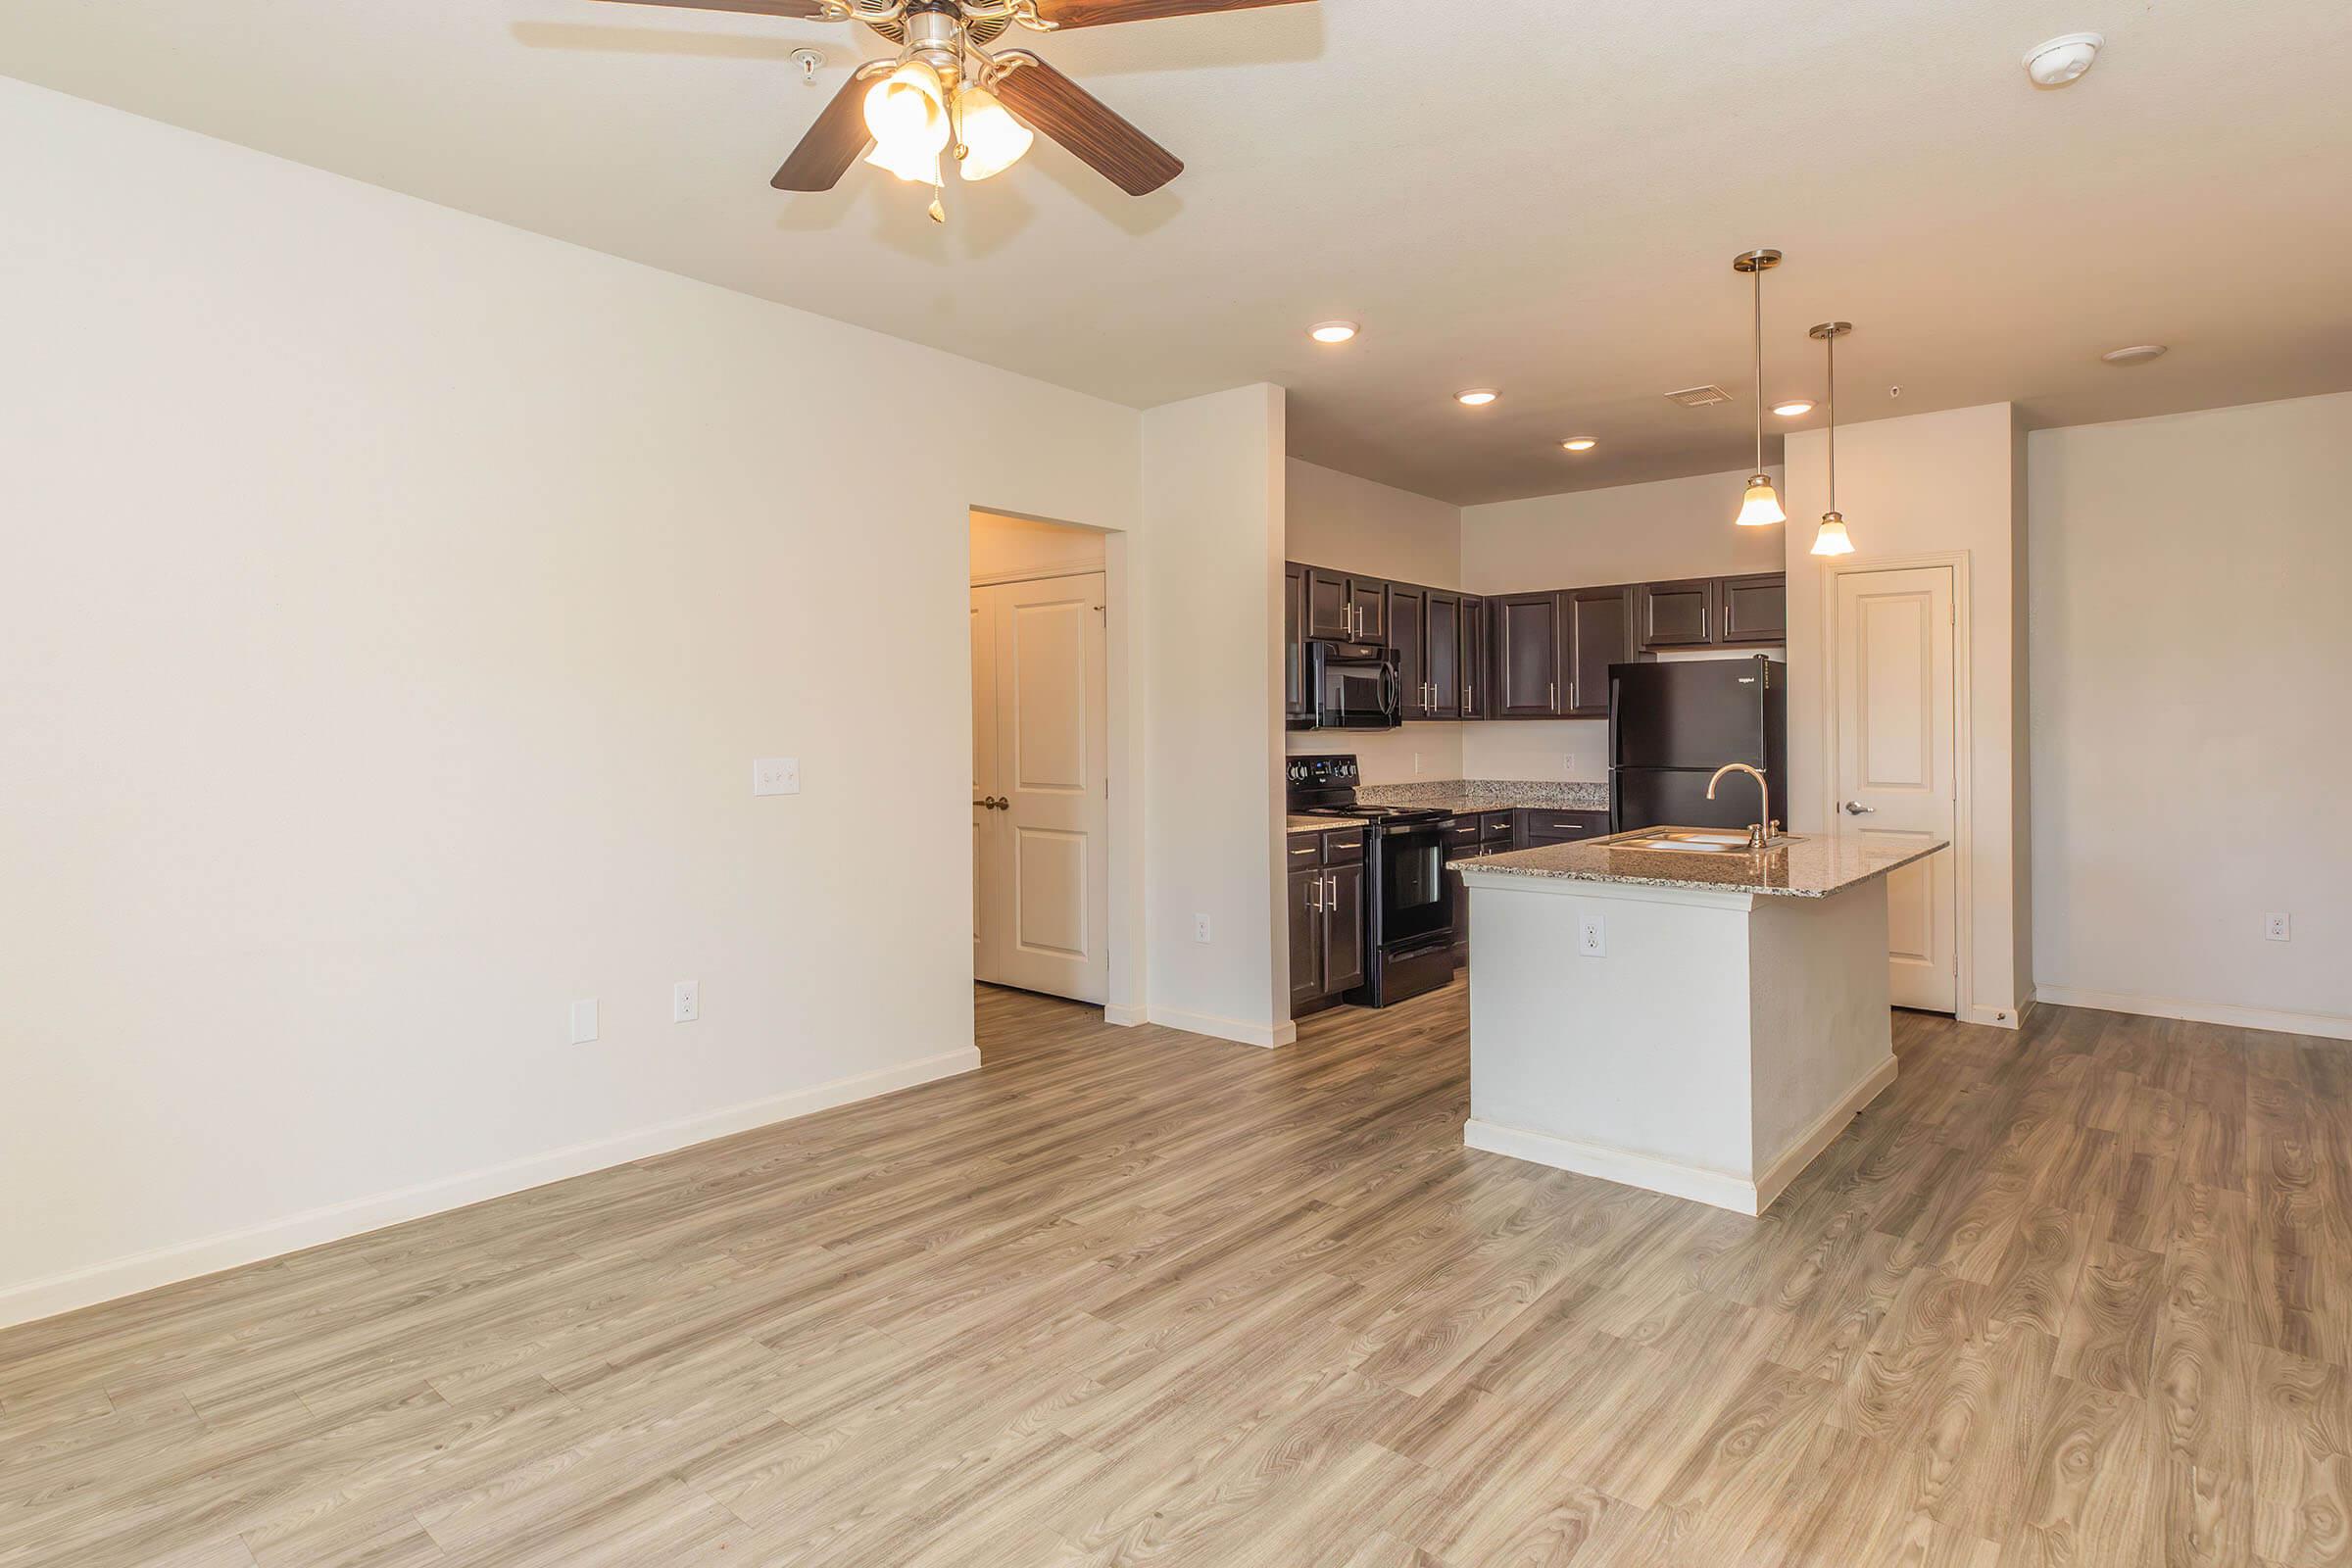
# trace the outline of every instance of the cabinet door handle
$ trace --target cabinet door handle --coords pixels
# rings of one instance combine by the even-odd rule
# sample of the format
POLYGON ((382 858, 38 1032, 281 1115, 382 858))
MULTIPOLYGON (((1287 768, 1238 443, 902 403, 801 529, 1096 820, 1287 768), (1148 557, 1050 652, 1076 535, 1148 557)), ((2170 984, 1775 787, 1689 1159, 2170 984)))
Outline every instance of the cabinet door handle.
POLYGON ((1556 682, 1547 682, 1547 707, 1554 710, 1558 709, 1556 682))
POLYGON ((1326 878, 1318 877, 1313 881, 1314 897, 1305 907, 1311 912, 1324 910, 1323 895, 1326 885, 1326 878))
POLYGON ((1317 847, 1310 845, 1303 847, 1292 849, 1289 853, 1294 856, 1309 856, 1317 854, 1317 847))
POLYGON ((1326 875, 1325 881, 1327 892, 1325 909, 1336 909, 1339 902, 1338 881, 1336 873, 1326 875))

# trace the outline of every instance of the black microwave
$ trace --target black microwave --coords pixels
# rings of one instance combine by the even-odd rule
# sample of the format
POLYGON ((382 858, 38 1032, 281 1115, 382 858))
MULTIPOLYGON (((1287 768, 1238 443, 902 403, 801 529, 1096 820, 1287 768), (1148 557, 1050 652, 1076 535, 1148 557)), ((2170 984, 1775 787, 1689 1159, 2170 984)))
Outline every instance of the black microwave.
POLYGON ((1398 652, 1377 645, 1318 640, 1309 643, 1310 691, 1316 729, 1389 729, 1400 725, 1401 677, 1398 652))

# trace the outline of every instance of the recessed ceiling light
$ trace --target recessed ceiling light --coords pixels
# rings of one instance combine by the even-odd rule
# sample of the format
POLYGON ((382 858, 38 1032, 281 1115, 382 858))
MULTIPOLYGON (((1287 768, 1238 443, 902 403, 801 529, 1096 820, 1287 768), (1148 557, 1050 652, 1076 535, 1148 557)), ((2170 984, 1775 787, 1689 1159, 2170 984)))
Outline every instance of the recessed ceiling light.
POLYGON ((1781 402, 1773 406, 1772 412, 1777 416, 1784 417, 1796 417, 1811 412, 1815 406, 1810 400, 1800 399, 1793 399, 1781 402))
POLYGON ((2101 359, 2108 364, 2121 367, 2136 366, 2150 362, 2168 353, 2168 346, 2160 344, 2142 344, 2118 349, 2102 354, 2101 359))
POLYGON ((1308 329, 1310 337, 1319 343, 1330 344, 1341 344, 1351 340, 1358 334, 1359 328, 1357 323, 1342 320, 1333 320, 1318 323, 1308 329))
POLYGON ((1578 436, 1562 441, 1563 448, 1569 452, 1580 453, 1592 450, 1597 445, 1596 439, 1589 436, 1578 436))
POLYGON ((2061 87, 2078 79, 2090 69, 2104 41, 2103 34, 2086 31, 2065 34, 2043 41, 2026 52, 2023 63, 2034 84, 2045 88, 2061 87))
POLYGON ((1467 407, 1483 407, 1495 402, 1500 395, 1497 391, 1491 389, 1472 389, 1456 393, 1456 401, 1467 407))

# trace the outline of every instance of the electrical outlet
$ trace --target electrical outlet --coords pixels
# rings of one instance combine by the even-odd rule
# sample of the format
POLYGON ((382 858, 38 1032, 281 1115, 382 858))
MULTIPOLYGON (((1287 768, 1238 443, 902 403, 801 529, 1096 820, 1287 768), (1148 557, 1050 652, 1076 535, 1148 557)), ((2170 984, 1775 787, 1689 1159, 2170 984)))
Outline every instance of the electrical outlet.
POLYGON ((681 1023, 694 1021, 699 1018, 699 982, 692 980, 684 980, 673 984, 673 1000, 672 1014, 673 1022, 681 1023))
POLYGON ((758 796, 797 795, 801 789, 798 760, 793 758, 756 759, 753 764, 753 795, 758 796))
POLYGON ((1201 944, 1211 943, 1211 925, 1210 916, 1204 913, 1197 913, 1195 923, 1195 942, 1201 944))
POLYGON ((1597 957, 1606 956, 1605 928, 1604 917, 1597 913, 1587 913, 1580 916, 1579 931, 1579 952, 1581 956, 1597 957))
POLYGON ((593 998, 574 1000, 570 1005, 569 1023, 570 1027, 570 1043, 575 1045, 595 1042, 599 1038, 598 1002, 593 998))
POLYGON ((1563 772, 1569 775, 1573 775, 1576 768, 1576 758, 1574 754, 1564 754, 1562 759, 1563 772))
POLYGON ((2265 935, 2268 940, 2276 942, 2287 942, 2291 940, 2291 917, 2285 913, 2273 913, 2266 916, 2265 935))

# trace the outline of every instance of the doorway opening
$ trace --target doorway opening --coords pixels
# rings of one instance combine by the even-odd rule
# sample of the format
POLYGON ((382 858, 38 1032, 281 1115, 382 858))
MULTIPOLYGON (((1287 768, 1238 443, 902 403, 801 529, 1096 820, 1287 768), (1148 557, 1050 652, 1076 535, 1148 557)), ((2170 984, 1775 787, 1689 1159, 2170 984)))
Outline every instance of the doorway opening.
POLYGON ((1113 815, 1110 775, 1112 725, 1109 659, 1112 566, 1109 536, 1099 530, 974 510, 969 518, 969 598, 972 726, 973 977, 979 984, 1014 988, 1102 1006, 1111 998, 1113 815))

